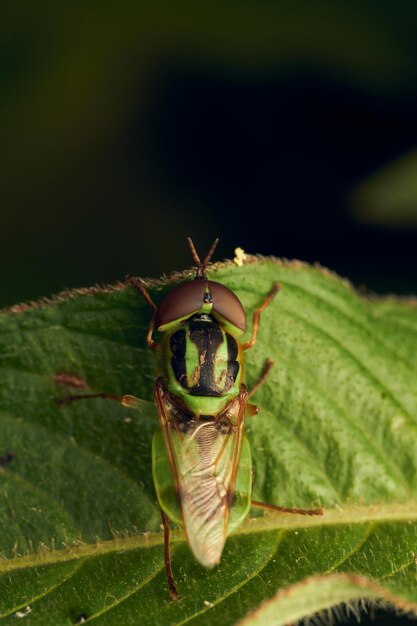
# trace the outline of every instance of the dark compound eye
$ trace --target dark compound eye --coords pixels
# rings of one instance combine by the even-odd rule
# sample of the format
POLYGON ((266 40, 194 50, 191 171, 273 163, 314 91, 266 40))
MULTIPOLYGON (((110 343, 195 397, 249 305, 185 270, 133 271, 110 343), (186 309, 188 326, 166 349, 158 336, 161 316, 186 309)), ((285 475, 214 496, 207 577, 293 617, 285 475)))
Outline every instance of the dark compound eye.
POLYGON ((213 301, 213 311, 216 312, 233 325, 243 331, 245 331, 246 325, 246 317, 244 309, 240 301, 233 292, 222 284, 212 281, 208 281, 208 285, 213 301))
POLYGON ((205 289, 205 281, 201 280, 193 280, 195 281, 185 282, 173 288, 164 298, 156 313, 155 320, 155 327, 158 328, 188 315, 191 315, 200 309, 203 304, 205 289))
POLYGON ((246 326, 246 321, 245 312, 242 305, 237 297, 230 289, 219 283, 211 281, 198 280, 182 283, 171 290, 164 298, 156 313, 155 320, 155 327, 159 328, 177 320, 191 315, 200 310, 203 305, 212 301, 213 308, 213 312, 217 313, 240 330, 244 331, 246 326), (207 297, 206 286, 209 288, 210 297, 207 297))

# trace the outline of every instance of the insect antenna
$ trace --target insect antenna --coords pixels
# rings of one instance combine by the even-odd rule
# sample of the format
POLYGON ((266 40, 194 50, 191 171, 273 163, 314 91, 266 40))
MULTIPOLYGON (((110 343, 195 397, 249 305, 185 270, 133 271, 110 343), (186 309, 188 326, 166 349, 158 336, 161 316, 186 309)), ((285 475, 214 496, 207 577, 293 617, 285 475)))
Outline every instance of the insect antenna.
POLYGON ((201 262, 199 255, 198 255, 192 240, 189 236, 188 238, 188 242, 193 259, 197 265, 196 278, 206 278, 206 268, 217 246, 219 240, 217 237, 214 241, 205 258, 203 262, 201 262))
POLYGON ((191 238, 189 236, 188 238, 188 242, 193 259, 199 270, 201 267, 201 261, 196 251, 195 247, 191 238))
POLYGON ((205 271, 206 267, 212 256, 216 248, 219 241, 219 240, 220 239, 216 238, 213 243, 202 264, 202 267, 205 274, 205 271))

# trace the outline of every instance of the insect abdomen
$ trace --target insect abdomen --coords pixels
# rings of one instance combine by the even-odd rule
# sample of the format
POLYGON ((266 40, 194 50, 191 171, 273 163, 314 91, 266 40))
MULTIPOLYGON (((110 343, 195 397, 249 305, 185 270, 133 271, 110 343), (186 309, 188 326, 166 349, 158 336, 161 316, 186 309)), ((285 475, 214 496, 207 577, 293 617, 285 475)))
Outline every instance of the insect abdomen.
POLYGON ((239 352, 237 343, 234 337, 223 329, 213 318, 207 315, 197 315, 192 318, 181 328, 172 334, 170 339, 171 363, 172 372, 177 384, 188 394, 195 396, 217 397, 228 395, 235 386, 240 373, 239 352))

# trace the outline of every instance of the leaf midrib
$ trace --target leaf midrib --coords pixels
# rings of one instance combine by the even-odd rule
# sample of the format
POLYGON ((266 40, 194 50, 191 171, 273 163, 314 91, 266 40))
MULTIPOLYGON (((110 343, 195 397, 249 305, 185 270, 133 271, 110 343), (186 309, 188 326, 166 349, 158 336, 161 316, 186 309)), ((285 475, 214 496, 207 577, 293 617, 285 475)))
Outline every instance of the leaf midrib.
MULTIPOLYGON (((387 505, 353 506, 326 510, 324 516, 297 516, 267 513, 264 517, 248 518, 240 528, 234 532, 233 536, 245 535, 283 530, 293 530, 312 527, 323 527, 369 523, 408 522, 417 521, 417 502, 393 503, 387 505)), ((0 574, 15 570, 75 560, 90 556, 97 556, 123 550, 127 551, 163 545, 164 541, 163 532, 148 532, 138 535, 112 539, 92 544, 85 544, 78 542, 73 546, 60 550, 49 550, 17 557, 12 559, 3 558, 0 562, 0 574)), ((171 543, 177 543, 185 540, 182 530, 174 529, 171 534, 171 543)))

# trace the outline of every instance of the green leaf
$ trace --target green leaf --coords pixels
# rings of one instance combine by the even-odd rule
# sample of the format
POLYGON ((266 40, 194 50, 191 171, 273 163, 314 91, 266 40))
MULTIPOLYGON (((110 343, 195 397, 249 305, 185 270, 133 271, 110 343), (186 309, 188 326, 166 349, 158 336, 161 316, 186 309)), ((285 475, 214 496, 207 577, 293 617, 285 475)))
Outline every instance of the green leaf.
MULTIPOLYGON (((150 441, 158 424, 151 398, 155 366, 153 354, 144 346, 150 311, 138 293, 122 284, 71 292, 50 301, 14 307, 0 316, 0 457, 0 515, 2 520, 0 574, 0 622, 13 625, 20 616, 25 625, 69 626, 83 620, 99 625, 228 624, 283 624, 346 601, 376 597, 417 614, 414 553, 417 545, 417 314, 416 301, 364 300, 346 283, 329 272, 297 263, 250 257, 242 267, 229 263, 215 265, 209 277, 225 283, 238 294, 250 315, 278 279, 283 290, 263 314, 258 342, 247 354, 246 378, 249 388, 257 382, 267 356, 276 360, 270 377, 254 398, 263 411, 246 423, 254 459, 256 499, 285 506, 326 506, 323 518, 269 514, 252 516, 227 542, 221 566, 207 572, 193 561, 180 529, 172 533, 173 570, 182 599, 175 603, 168 598, 163 561, 163 540, 150 469, 150 441), (76 376, 87 385, 74 393, 130 393, 144 399, 140 411, 123 408, 113 401, 101 399, 78 401, 59 408, 56 401, 75 389, 61 382, 64 374, 76 376)), ((154 283, 148 286, 156 302, 182 275, 154 283)))

